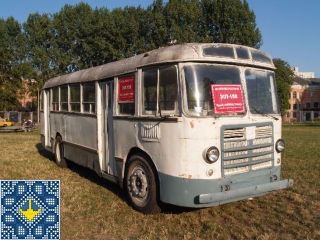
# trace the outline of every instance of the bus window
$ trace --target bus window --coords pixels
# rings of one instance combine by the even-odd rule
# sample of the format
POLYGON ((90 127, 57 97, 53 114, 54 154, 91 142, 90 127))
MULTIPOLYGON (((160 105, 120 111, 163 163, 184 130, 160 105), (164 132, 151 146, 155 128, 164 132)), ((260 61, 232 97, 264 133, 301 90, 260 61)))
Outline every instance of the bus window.
POLYGON ((247 59, 245 60, 249 59, 249 53, 247 48, 237 48, 236 51, 238 59, 247 59))
POLYGON ((51 111, 59 111, 59 89, 58 87, 54 87, 52 90, 52 98, 51 111))
POLYGON ((175 66, 170 66, 168 67, 162 67, 158 69, 150 69, 143 71, 143 114, 148 115, 158 115, 157 111, 167 114, 178 114, 178 103, 177 99, 178 94, 177 77, 177 71, 175 66), (157 82, 159 78, 159 83, 157 82))
POLYGON ((60 87, 60 110, 63 111, 68 111, 68 85, 64 85, 60 87))
POLYGON ((157 104, 157 69, 150 69, 143 71, 143 114, 148 115, 154 115, 156 114, 157 104))
POLYGON ((246 82, 248 94, 248 99, 251 112, 257 114, 275 114, 279 113, 277 101, 275 93, 276 92, 275 88, 274 77, 274 73, 258 70, 253 69, 249 69, 245 71, 246 77, 246 82))
POLYGON ((135 95, 135 79, 133 75, 129 76, 120 77, 118 80, 118 101, 119 113, 121 114, 130 115, 134 115, 135 111, 135 105, 134 101, 135 95))
POLYGON ((82 86, 83 91, 82 96, 82 104, 83 112, 88 113, 95 113, 95 83, 84 83, 82 86))
POLYGON ((70 85, 70 110, 74 112, 80 112, 80 84, 74 84, 70 85))
POLYGON ((178 93, 177 78, 177 72, 175 66, 172 66, 160 69, 159 74, 159 81, 160 79, 159 88, 159 102, 161 111, 163 111, 176 114, 178 110, 177 97, 178 93))

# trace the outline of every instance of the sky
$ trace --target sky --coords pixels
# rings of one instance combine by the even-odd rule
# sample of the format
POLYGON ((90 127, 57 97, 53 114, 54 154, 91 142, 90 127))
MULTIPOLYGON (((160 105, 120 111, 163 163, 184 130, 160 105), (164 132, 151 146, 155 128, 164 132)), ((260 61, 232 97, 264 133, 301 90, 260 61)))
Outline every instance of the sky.
MULTIPOLYGON (((263 43, 260 49, 267 52, 274 58, 279 58, 285 61, 292 67, 298 67, 300 72, 315 72, 315 77, 320 78, 320 0, 247 0, 250 8, 256 15, 256 23, 262 35, 263 43)), ((144 8, 152 4, 153 0, 53 0, 2 0, 0 8, 0 18, 5 19, 12 16, 20 23, 25 22, 31 13, 48 13, 53 14, 58 12, 63 8, 65 4, 74 5, 82 1, 87 3, 94 9, 104 7, 110 10, 118 7, 131 6, 140 6, 144 8)))

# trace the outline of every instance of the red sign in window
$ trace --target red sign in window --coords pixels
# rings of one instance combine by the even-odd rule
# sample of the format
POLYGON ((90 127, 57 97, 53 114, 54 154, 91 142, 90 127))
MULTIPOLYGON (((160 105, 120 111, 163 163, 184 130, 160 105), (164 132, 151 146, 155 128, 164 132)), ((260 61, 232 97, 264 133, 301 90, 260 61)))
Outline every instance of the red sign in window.
POLYGON ((129 77, 125 77, 119 78, 118 85, 118 102, 121 103, 127 103, 134 102, 134 76, 127 76, 129 77))
POLYGON ((211 84, 211 89, 214 108, 215 113, 219 114, 236 113, 241 113, 245 111, 245 107, 244 105, 242 88, 240 84, 223 84, 219 85, 211 84))

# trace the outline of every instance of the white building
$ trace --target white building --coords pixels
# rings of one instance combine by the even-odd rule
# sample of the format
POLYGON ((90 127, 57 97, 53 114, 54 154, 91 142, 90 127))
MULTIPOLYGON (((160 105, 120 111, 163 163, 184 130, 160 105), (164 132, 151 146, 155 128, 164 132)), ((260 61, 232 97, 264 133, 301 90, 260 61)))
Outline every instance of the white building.
POLYGON ((315 73, 313 72, 299 72, 299 68, 297 67, 293 67, 293 69, 291 70, 293 70, 295 75, 302 78, 315 78, 315 73))

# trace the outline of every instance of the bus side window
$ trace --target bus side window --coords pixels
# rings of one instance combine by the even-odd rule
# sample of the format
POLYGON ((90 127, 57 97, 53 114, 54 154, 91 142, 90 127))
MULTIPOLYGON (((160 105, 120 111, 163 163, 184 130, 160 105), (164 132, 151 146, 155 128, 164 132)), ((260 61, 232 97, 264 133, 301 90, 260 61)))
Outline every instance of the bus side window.
POLYGON ((74 84, 70 85, 70 110, 74 112, 80 112, 80 84, 74 84))
POLYGON ((145 70, 143 72, 143 115, 157 115, 157 108, 160 113, 170 114, 178 114, 178 97, 177 75, 177 71, 175 66, 168 66, 166 67, 156 68, 145 70))
POLYGON ((60 110, 63 111, 68 111, 68 85, 64 85, 60 87, 60 110))
POLYGON ((118 80, 118 106, 119 112, 120 114, 129 115, 134 115, 135 113, 135 76, 133 75, 128 76, 119 77, 118 80))
POLYGON ((51 91, 52 97, 51 102, 52 100, 51 105, 51 111, 59 111, 59 87, 54 87, 51 91))
POLYGON ((143 112, 141 112, 145 115, 154 115, 156 114, 157 104, 157 69, 149 69, 143 71, 143 112))
POLYGON ((95 105, 96 98, 95 95, 95 83, 84 83, 82 86, 82 111, 86 113, 90 113, 94 114, 96 112, 95 105))
POLYGON ((159 87, 159 102, 161 111, 165 111, 165 112, 169 111, 171 113, 177 114, 178 112, 178 100, 177 96, 178 96, 177 75, 176 67, 174 66, 169 66, 171 67, 160 68, 159 75, 160 73, 159 80, 160 80, 159 87))

